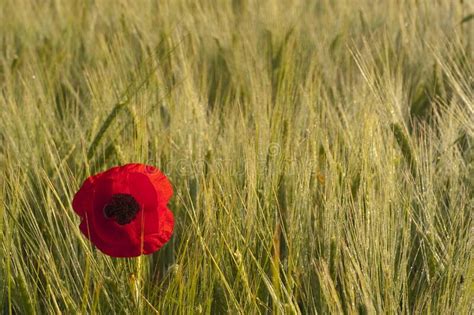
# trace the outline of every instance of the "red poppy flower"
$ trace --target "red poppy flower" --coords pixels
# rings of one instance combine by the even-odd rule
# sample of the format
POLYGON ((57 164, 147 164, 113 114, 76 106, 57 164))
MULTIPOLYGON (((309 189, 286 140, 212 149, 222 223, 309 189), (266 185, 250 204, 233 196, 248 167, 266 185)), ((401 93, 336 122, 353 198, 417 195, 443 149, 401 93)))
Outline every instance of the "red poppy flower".
POLYGON ((74 197, 72 204, 74 210, 82 219, 80 226, 81 232, 105 254, 115 257, 134 257, 143 254, 150 254, 160 249, 171 237, 174 225, 173 213, 167 208, 167 204, 173 193, 172 187, 166 176, 154 167, 141 164, 126 164, 128 165, 113 167, 107 171, 88 177, 74 197))

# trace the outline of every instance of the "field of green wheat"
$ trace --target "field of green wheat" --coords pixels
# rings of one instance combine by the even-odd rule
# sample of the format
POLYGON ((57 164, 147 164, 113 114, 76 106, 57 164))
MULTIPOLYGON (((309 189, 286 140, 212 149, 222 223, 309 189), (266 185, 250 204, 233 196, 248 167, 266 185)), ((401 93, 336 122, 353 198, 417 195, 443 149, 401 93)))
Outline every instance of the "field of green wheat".
POLYGON ((474 135, 473 2, 454 0, 356 0, 227 0, 122 1, 108 0, 0 0, 0 314, 458 314, 474 312, 473 216, 474 196, 474 135), (137 258, 110 258, 99 251, 79 232, 79 218, 72 209, 71 200, 87 176, 133 161, 159 167, 169 178, 175 191, 169 205, 177 221, 172 239, 159 252, 137 258))

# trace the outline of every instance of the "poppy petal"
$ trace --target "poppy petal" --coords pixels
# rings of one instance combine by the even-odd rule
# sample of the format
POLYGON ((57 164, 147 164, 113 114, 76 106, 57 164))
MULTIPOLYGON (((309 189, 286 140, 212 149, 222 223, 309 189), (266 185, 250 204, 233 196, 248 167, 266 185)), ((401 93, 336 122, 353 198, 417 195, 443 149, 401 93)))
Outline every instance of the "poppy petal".
POLYGON ((104 241, 100 238, 91 224, 88 224, 88 220, 85 218, 81 223, 79 227, 82 233, 102 252, 107 255, 114 257, 135 257, 141 255, 140 248, 139 246, 136 246, 125 243, 115 244, 116 245, 104 241))
POLYGON ((146 235, 143 250, 143 254, 150 254, 158 250, 164 246, 170 239, 172 235, 174 226, 174 218, 172 213, 169 209, 165 208, 161 211, 159 224, 160 226, 159 231, 160 232, 146 235))
POLYGON ((128 174, 129 188, 129 192, 146 211, 152 211, 156 209, 157 203, 157 194, 154 187, 147 176, 141 173, 133 172, 128 174))
POLYGON ((158 170, 159 169, 154 169, 154 171, 148 173, 149 178, 156 190, 158 198, 158 202, 161 204, 166 205, 169 201, 173 194, 173 190, 171 184, 165 175, 158 170))
MULTIPOLYGON (((158 203, 157 194, 154 187, 146 175, 139 173, 129 173, 130 184, 130 194, 135 197, 142 208, 144 212, 140 217, 140 212, 137 216, 138 218, 137 222, 131 222, 137 226, 132 227, 137 231, 142 232, 142 226, 143 228, 143 235, 146 235, 159 229, 158 214, 157 209, 158 203)), ((142 239, 142 233, 140 233, 139 238, 142 239)))
POLYGON ((134 230, 132 228, 131 231, 127 225, 119 225, 115 220, 105 217, 103 213, 104 208, 114 194, 129 194, 129 185, 128 176, 113 176, 120 174, 117 172, 111 172, 105 176, 99 181, 97 181, 94 197, 94 208, 91 214, 91 220, 93 228, 97 234, 103 241, 110 242, 111 244, 120 243, 127 243, 140 244, 136 233, 129 233, 134 230))
POLYGON ((149 178, 154 187, 158 197, 158 202, 161 204, 167 204, 173 194, 173 190, 171 184, 165 175, 157 168, 153 166, 141 164, 133 163, 125 165, 122 168, 128 172, 136 172, 146 174, 149 178))
POLYGON ((90 211, 93 207, 93 189, 94 189, 92 177, 88 177, 84 182, 79 190, 75 195, 72 202, 72 206, 74 210, 79 216, 83 217, 86 212, 90 211))
POLYGON ((159 235, 160 239, 166 243, 167 242, 168 242, 172 235, 174 228, 174 218, 173 214, 168 208, 164 208, 160 215, 160 222, 159 235))

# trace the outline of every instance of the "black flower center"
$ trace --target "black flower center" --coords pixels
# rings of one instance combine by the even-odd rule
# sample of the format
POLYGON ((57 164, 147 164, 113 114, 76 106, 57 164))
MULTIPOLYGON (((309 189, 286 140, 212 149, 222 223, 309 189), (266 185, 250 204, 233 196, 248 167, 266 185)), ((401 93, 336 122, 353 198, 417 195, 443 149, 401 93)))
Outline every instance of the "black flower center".
POLYGON ((106 204, 103 210, 105 218, 113 218, 118 224, 123 225, 130 223, 136 216, 140 208, 139 204, 134 197, 128 194, 114 194, 108 204, 106 204))

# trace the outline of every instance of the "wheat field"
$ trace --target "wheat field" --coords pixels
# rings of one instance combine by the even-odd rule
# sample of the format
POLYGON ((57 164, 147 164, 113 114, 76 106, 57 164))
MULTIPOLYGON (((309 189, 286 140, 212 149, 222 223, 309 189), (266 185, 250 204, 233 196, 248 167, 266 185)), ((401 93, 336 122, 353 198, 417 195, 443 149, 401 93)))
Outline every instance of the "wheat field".
POLYGON ((0 314, 468 314, 474 312, 473 213, 474 199, 473 2, 455 0, 358 0, 228 0, 122 1, 106 0, 0 0, 0 314), (174 195, 169 205, 177 220, 173 238, 160 252, 138 258, 110 258, 99 251, 79 232, 79 217, 72 211, 71 199, 87 176, 130 161, 158 166, 173 183, 174 195))

